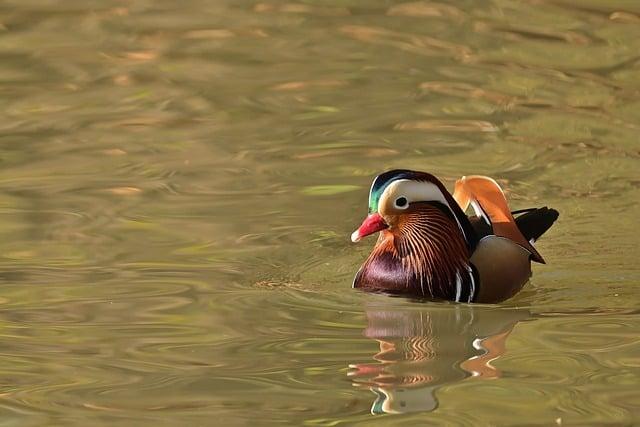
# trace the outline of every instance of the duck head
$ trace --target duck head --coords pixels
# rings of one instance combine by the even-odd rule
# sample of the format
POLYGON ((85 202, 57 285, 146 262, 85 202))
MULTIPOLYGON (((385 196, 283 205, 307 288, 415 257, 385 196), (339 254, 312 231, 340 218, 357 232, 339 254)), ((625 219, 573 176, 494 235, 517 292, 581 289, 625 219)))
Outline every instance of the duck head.
POLYGON ((438 209, 451 221, 456 225, 470 251, 475 243, 473 230, 466 216, 457 203, 441 182, 434 176, 427 173, 408 170, 392 170, 379 175, 374 180, 369 195, 369 204, 368 215, 364 220, 359 228, 352 233, 351 238, 352 242, 358 242, 363 238, 374 233, 382 231, 400 236, 412 230, 402 226, 420 225, 420 213, 423 213, 425 207, 430 206, 438 209))
POLYGON ((356 275, 352 286, 366 290, 410 295, 428 298, 471 301, 475 291, 474 273, 469 258, 478 240, 468 219, 458 204, 440 181, 431 174, 407 170, 394 170, 383 173, 375 178, 369 194, 369 212, 362 224, 350 237, 356 243, 366 236, 379 232, 379 237, 375 247, 356 275))

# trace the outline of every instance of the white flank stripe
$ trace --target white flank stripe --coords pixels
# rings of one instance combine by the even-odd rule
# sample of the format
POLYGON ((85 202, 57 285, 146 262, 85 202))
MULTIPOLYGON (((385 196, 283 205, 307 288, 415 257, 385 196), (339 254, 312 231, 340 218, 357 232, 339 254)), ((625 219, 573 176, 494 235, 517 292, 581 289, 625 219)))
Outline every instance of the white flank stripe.
POLYGON ((456 302, 460 302, 460 300, 462 289, 462 279, 460 274, 458 270, 456 273, 456 295, 455 300, 456 302))
POLYGON ((469 275, 471 280, 470 284, 471 288, 469 295, 468 302, 470 303, 475 295, 475 281, 473 275, 473 271, 471 267, 469 265, 468 267, 469 275))

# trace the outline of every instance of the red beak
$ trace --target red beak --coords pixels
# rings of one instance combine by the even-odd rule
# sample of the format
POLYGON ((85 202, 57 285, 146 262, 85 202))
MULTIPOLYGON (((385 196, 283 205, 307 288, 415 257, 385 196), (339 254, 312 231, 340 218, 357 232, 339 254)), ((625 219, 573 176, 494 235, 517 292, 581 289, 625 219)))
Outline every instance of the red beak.
POLYGON ((374 213, 367 216, 361 225, 357 230, 352 233, 351 238, 352 242, 358 242, 364 237, 374 233, 388 228, 388 226, 383 219, 378 213, 374 213))

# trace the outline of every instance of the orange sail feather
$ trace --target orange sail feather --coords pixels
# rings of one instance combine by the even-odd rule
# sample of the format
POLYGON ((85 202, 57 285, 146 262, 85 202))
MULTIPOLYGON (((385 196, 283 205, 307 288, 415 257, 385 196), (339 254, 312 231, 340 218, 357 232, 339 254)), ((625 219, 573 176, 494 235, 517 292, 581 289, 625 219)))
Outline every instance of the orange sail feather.
POLYGON ((508 238, 526 249, 532 254, 531 260, 541 263, 545 263, 544 259, 528 240, 522 235, 508 206, 506 198, 501 188, 496 181, 488 177, 475 175, 473 176, 463 177, 456 182, 453 196, 464 212, 470 203, 478 216, 483 216, 491 223, 494 234, 501 237, 508 238))

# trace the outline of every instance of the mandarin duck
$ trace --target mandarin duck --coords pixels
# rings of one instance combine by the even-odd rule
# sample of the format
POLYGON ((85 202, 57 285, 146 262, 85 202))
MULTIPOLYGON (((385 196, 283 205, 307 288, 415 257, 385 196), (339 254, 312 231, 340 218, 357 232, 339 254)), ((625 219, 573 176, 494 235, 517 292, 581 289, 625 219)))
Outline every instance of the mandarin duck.
POLYGON ((369 214, 358 229, 350 236, 354 243, 366 236, 379 232, 378 242, 354 278, 353 287, 368 291, 381 292, 439 300, 449 300, 459 302, 497 303, 513 297, 531 277, 531 261, 546 263, 532 244, 551 227, 558 217, 558 211, 545 207, 527 209, 511 212, 502 189, 494 179, 482 176, 469 176, 458 179, 452 195, 435 176, 424 172, 405 170, 391 170, 374 178, 369 197, 369 214), (470 205, 476 215, 468 216, 464 213, 470 205))

